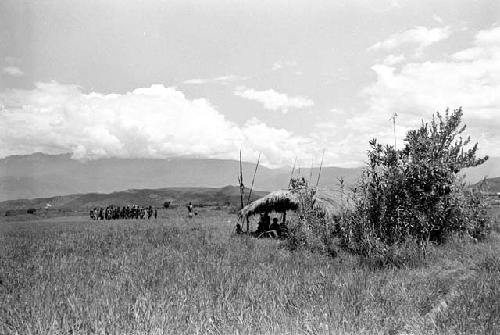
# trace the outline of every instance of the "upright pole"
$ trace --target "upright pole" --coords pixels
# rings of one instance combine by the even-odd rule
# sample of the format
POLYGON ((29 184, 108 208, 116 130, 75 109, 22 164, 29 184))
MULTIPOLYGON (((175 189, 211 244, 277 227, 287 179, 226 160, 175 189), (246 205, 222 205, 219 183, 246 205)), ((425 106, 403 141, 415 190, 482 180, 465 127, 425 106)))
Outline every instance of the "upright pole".
POLYGON ((261 152, 259 152, 258 160, 256 165, 255 168, 253 177, 250 190, 249 193, 247 201, 247 204, 249 204, 251 200, 251 197, 253 189, 255 179, 257 170, 258 170, 259 164, 260 162, 261 152))
MULTIPOLYGON (((240 151, 240 174, 238 178, 240 189, 240 209, 242 210, 244 207, 244 201, 243 203, 244 195, 244 185, 243 181, 242 164, 242 159, 241 148, 240 151)), ((249 233, 249 223, 248 219, 246 220, 247 226, 247 233, 249 233)))
POLYGON ((318 187, 319 183, 322 170, 322 168, 324 157, 325 149, 323 149, 322 157, 319 169, 318 178, 317 177, 316 187, 318 187))
POLYGON ((312 157, 311 161, 311 165, 309 179, 308 184, 310 184, 312 180, 313 172, 314 159, 312 157))
POLYGON ((242 210, 244 206, 243 197, 244 199, 244 186, 243 182, 242 165, 242 160, 241 149, 240 151, 240 162, 239 160, 240 166, 240 174, 239 178, 240 194, 240 206, 242 210))
POLYGON ((297 160, 297 157, 295 157, 294 163, 292 168, 290 177, 288 187, 289 189, 291 185, 291 183, 295 169, 296 164, 297 160))

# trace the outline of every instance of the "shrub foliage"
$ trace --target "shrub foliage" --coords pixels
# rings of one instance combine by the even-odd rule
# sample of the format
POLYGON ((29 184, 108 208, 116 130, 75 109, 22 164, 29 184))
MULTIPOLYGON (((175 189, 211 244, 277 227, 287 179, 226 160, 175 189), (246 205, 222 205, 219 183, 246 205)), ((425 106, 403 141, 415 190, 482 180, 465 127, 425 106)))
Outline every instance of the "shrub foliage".
POLYGON ((475 194, 466 190, 465 183, 457 174, 464 168, 480 165, 489 157, 477 158, 477 144, 469 147, 470 137, 464 139, 461 135, 467 129, 462 123, 462 109, 457 109, 450 113, 446 111, 444 115, 437 113, 430 123, 423 123, 418 129, 409 131, 406 136, 404 147, 399 150, 392 146, 383 146, 374 139, 370 141, 371 148, 368 153, 368 161, 361 178, 352 195, 353 206, 343 214, 339 226, 340 235, 343 245, 351 250, 364 255, 383 254, 391 250, 396 245, 407 245, 409 241, 414 241, 416 245, 423 247, 428 241, 443 242, 450 233, 467 234, 475 238, 481 238, 489 232, 489 223, 480 194, 475 194))
POLYGON ((303 178, 291 178, 289 190, 295 193, 299 201, 299 206, 296 220, 289 221, 288 234, 286 244, 290 250, 302 250, 306 249, 315 252, 326 253, 332 256, 336 256, 336 250, 334 245, 335 231, 335 225, 326 218, 325 214, 315 209, 314 207, 316 188, 312 186, 303 178))

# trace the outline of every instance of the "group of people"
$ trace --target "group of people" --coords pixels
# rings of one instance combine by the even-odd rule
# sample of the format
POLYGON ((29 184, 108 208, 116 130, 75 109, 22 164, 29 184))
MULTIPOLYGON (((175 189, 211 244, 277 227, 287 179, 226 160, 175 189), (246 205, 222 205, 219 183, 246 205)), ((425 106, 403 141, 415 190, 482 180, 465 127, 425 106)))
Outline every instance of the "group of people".
POLYGON ((285 235, 287 231, 287 228, 284 222, 278 223, 278 218, 274 217, 271 222, 271 219, 269 213, 261 213, 257 229, 254 233, 256 237, 281 237, 285 235))
MULTIPOLYGON (((282 238, 288 236, 288 229, 284 220, 280 223, 278 223, 278 218, 273 218, 271 222, 271 216, 267 213, 261 213, 258 225, 257 230, 252 233, 256 237, 265 237, 282 238)), ((236 234, 242 234, 243 232, 242 228, 240 223, 237 223, 236 228, 236 234)))
POLYGON ((150 206, 146 207, 135 205, 122 207, 118 206, 111 205, 104 208, 100 207, 96 207, 90 210, 90 218, 93 220, 106 220, 129 219, 150 219, 153 217, 156 219, 158 215, 157 209, 150 206))

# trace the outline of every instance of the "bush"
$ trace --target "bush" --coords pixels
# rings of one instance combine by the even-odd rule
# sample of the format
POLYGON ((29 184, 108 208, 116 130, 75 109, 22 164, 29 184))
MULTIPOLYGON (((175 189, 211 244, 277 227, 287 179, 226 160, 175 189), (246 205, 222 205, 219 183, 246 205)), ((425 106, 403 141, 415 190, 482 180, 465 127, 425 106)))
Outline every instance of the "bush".
POLYGON ((36 213, 36 209, 32 208, 28 208, 30 209, 27 209, 27 213, 30 214, 35 214, 36 213))
POLYGON ((302 177, 298 179, 292 179, 291 185, 291 189, 298 197, 300 205, 297 214, 297 219, 290 222, 288 226, 288 235, 286 243, 289 249, 294 250, 306 249, 315 252, 326 253, 332 256, 336 256, 337 252, 334 243, 335 224, 326 219, 325 214, 313 208, 316 189, 310 186, 302 177))
POLYGON ((488 234, 490 228, 485 206, 481 194, 466 192, 465 183, 456 177, 462 168, 477 166, 485 162, 489 157, 476 158, 477 144, 469 149, 465 149, 471 138, 464 139, 460 137, 466 126, 460 126, 463 111, 459 109, 450 114, 446 111, 444 117, 437 113, 429 124, 423 124, 419 129, 409 131, 405 139, 405 147, 400 151, 391 146, 381 146, 375 138, 370 143, 371 149, 368 153, 369 160, 358 185, 353 191, 353 209, 346 213, 340 223, 340 235, 343 246, 359 254, 368 256, 379 255, 383 257, 388 256, 394 247, 403 244, 408 247, 409 240, 418 249, 425 251, 426 244, 430 241, 442 243, 450 233, 457 232, 479 238, 488 234))

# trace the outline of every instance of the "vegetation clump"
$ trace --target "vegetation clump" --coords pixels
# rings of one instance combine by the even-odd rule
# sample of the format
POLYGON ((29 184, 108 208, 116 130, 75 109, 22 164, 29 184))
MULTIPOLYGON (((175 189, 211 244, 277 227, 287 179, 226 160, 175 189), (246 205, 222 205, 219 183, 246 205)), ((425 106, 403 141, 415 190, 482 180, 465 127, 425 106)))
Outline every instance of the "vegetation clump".
POLYGON ((304 249, 329 254, 335 257, 337 253, 334 241, 335 239, 335 226, 328 214, 329 210, 328 204, 323 204, 322 199, 318 197, 318 189, 309 185, 309 183, 303 178, 291 178, 289 190, 296 196, 299 206, 298 206, 296 219, 291 221, 288 228, 289 232, 286 244, 291 250, 304 249))
POLYGON ((462 109, 458 109, 449 114, 448 109, 444 116, 437 112, 430 123, 422 123, 420 128, 407 132, 404 146, 400 151, 392 146, 383 146, 374 139, 370 141, 371 148, 368 153, 368 163, 357 186, 353 189, 351 209, 344 209, 339 224, 339 235, 344 247, 358 254, 379 257, 385 261, 389 261, 424 251, 428 242, 442 243, 452 234, 467 235, 475 239, 482 239, 489 233, 490 225, 485 206, 480 193, 469 191, 459 174, 462 169, 477 166, 485 162, 489 156, 477 158, 477 143, 469 148, 470 136, 465 139, 460 136, 467 128, 462 123, 462 109))

